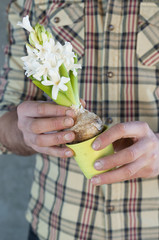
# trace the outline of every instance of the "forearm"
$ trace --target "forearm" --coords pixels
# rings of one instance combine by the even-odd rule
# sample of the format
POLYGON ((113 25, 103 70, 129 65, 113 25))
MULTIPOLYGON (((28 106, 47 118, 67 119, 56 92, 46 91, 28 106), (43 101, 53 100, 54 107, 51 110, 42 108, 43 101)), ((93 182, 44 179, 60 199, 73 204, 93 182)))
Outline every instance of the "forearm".
POLYGON ((34 150, 26 145, 24 141, 22 133, 19 129, 17 125, 18 119, 16 110, 14 110, 3 115, 0 119, 0 130, 1 128, 0 135, 0 143, 5 146, 8 150, 15 154, 25 156, 32 155, 36 152, 34 150))

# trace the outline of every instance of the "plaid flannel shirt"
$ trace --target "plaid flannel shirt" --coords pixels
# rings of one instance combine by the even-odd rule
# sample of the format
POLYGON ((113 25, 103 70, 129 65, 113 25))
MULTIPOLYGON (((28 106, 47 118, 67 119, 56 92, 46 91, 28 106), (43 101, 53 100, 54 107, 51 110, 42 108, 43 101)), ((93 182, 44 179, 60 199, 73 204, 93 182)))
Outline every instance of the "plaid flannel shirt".
MULTIPOLYGON (((0 105, 1 115, 13 108, 23 101, 44 99, 42 92, 33 85, 24 75, 20 58, 25 55, 24 43, 27 37, 27 32, 17 26, 17 22, 28 13, 33 25, 38 21, 50 30, 56 39, 61 42, 70 41, 83 67, 79 72, 80 97, 86 100, 88 109, 95 112, 108 124, 112 125, 118 122, 131 121, 146 121, 156 133, 159 129, 159 83, 159 0, 153 0, 86 0, 65 0, 61 1, 55 0, 13 0, 8 10, 9 22, 9 44, 6 48, 6 62, 0 84, 0 105)), ((100 240, 122 239, 129 240, 159 240, 159 185, 158 177, 150 179, 138 179, 107 185, 100 187, 95 187, 84 177, 73 158, 66 160, 38 154, 37 157, 33 183, 30 196, 30 200, 26 216, 40 240, 71 240, 75 239, 100 240)))

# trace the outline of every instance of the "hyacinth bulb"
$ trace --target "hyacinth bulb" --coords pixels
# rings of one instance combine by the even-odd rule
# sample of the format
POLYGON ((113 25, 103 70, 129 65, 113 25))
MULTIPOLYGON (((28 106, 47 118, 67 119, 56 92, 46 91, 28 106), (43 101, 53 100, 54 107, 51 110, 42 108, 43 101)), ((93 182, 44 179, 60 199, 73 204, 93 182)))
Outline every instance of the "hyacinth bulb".
POLYGON ((75 140, 71 143, 79 143, 94 137, 95 136, 96 136, 104 130, 104 126, 102 121, 96 114, 85 109, 81 106, 80 108, 76 108, 72 107, 74 110, 76 114, 75 124, 74 125, 70 130, 74 131, 75 135, 75 140))

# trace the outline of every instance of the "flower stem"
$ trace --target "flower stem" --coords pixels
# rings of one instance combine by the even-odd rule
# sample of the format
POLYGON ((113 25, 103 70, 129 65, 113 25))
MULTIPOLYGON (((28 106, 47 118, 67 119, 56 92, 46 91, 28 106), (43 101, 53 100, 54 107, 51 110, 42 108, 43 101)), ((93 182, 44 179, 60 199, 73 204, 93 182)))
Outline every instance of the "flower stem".
MULTIPOLYGON (((65 85, 69 88, 68 89, 65 93, 66 97, 71 101, 72 105, 77 105, 78 103, 77 104, 73 89, 71 83, 71 81, 70 81, 65 85)), ((63 76, 64 77, 68 77, 69 79, 69 75, 63 63, 59 68, 59 72, 61 77, 63 76)))
POLYGON ((76 105, 79 106, 80 106, 79 92, 78 87, 78 80, 77 76, 74 76, 73 71, 70 71, 69 77, 70 76, 71 83, 75 98, 76 102, 76 105))

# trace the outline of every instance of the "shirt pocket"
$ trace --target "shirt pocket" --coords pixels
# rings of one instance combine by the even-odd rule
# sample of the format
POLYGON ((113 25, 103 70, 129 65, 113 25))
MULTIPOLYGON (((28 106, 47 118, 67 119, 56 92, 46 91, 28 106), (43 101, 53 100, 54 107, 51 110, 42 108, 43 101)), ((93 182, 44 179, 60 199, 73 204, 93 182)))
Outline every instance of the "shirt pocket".
POLYGON ((50 30, 56 40, 60 42, 62 44, 64 44, 64 42, 69 42, 73 45, 73 50, 77 53, 79 60, 83 57, 84 53, 84 3, 81 1, 73 2, 69 1, 56 3, 52 2, 53 3, 46 3, 46 0, 45 3, 37 4, 35 4, 36 20, 38 22, 43 25, 49 30, 50 30))
POLYGON ((142 2, 140 5, 140 10, 138 22, 137 46, 137 55, 139 60, 143 65, 148 66, 154 66, 159 67, 159 3, 153 2, 142 2))

